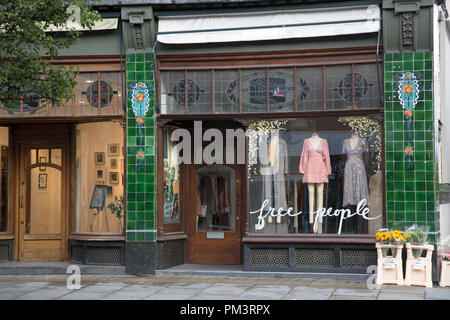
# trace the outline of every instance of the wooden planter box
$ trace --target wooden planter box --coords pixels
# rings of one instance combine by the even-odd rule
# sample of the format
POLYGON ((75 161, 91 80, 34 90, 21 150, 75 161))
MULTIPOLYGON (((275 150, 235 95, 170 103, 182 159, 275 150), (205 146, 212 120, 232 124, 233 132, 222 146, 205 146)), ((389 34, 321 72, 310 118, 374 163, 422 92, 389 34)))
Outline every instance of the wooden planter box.
POLYGON ((406 246, 407 252, 406 270, 405 281, 405 285, 417 285, 432 288, 432 262, 431 260, 434 247, 433 245, 413 245, 407 242, 406 246), (415 258, 413 255, 413 249, 426 251, 426 257, 422 258, 422 257, 415 258))
POLYGON ((376 284, 380 285, 385 284, 392 284, 403 285, 403 279, 402 256, 402 251, 403 245, 393 245, 376 243, 377 252, 378 256, 377 265, 377 277, 376 284), (392 256, 383 256, 383 252, 387 249, 396 249, 396 253, 392 256))
POLYGON ((441 259, 441 266, 440 281, 439 283, 441 287, 445 287, 450 286, 450 261, 445 261, 441 259))

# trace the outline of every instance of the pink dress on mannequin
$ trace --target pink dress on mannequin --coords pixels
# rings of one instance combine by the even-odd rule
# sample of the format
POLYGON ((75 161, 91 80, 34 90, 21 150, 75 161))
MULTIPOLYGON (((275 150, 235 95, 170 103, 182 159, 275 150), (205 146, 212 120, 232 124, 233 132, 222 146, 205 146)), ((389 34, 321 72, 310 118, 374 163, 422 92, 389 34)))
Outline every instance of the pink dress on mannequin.
POLYGON ((316 150, 309 139, 305 139, 304 141, 301 158, 299 166, 299 172, 304 174, 303 179, 303 183, 328 183, 328 176, 332 171, 331 167, 328 143, 325 139, 321 138, 316 150))

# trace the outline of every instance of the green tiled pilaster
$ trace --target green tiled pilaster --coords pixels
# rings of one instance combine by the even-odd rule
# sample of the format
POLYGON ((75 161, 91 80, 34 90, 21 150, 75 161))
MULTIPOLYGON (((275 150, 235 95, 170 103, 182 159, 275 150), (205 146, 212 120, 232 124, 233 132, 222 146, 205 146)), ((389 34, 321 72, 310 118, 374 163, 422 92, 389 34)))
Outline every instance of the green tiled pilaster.
MULTIPOLYGON (((437 167, 434 150, 434 124, 432 52, 422 52, 386 53, 384 67, 385 83, 385 162, 386 184, 386 217, 387 227, 396 227, 403 228, 415 224, 430 226, 430 232, 435 232, 436 207, 437 167), (414 149, 414 155, 412 168, 408 169, 404 151, 408 130, 406 124, 403 107, 400 103, 397 91, 400 77, 404 72, 413 72, 418 78, 420 91, 418 101, 414 109, 413 123, 411 127, 414 149)), ((429 236, 429 240, 433 242, 435 237, 429 236)))
POLYGON ((155 241, 156 237, 156 167, 155 147, 154 145, 156 130, 155 126, 154 109, 154 70, 153 55, 150 53, 128 53, 126 62, 127 78, 127 87, 129 92, 135 83, 141 81, 148 84, 151 90, 150 95, 150 106, 141 128, 136 121, 136 118, 133 112, 130 94, 128 94, 127 119, 127 214, 126 237, 126 241, 155 241), (140 166, 138 157, 144 157, 140 166))

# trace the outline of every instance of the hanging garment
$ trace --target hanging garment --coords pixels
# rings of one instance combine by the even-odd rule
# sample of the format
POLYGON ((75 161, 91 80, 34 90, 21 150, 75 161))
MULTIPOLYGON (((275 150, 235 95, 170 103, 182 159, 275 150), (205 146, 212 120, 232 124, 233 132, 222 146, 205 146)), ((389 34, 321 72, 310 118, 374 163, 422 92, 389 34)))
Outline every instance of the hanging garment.
POLYGON ((369 196, 366 169, 363 160, 363 153, 366 149, 364 140, 359 139, 355 147, 352 149, 350 139, 345 139, 343 145, 343 153, 347 155, 347 160, 345 165, 344 176, 343 206, 352 205, 356 205, 363 199, 369 200, 369 196))
MULTIPOLYGON (((373 218, 377 217, 381 215, 383 211, 382 190, 382 174, 380 170, 371 176, 369 184, 370 195, 370 199, 368 207, 369 209, 368 217, 373 218)), ((378 230, 382 228, 382 224, 383 220, 381 216, 378 218, 373 220, 369 220, 368 225, 368 234, 375 234, 378 230)))
POLYGON ((263 184, 262 201, 269 200, 269 205, 277 210, 282 207, 285 211, 288 208, 286 198, 285 176, 288 172, 288 149, 286 141, 279 136, 278 142, 275 146, 269 147, 269 156, 274 157, 274 164, 278 164, 273 167, 271 165, 271 161, 266 161, 267 165, 261 164, 261 169, 265 172, 269 172, 270 174, 263 175, 263 184), (278 159, 278 163, 275 163, 276 159, 278 159))
POLYGON ((310 140, 311 139, 305 139, 304 142, 299 167, 299 172, 304 174, 302 182, 305 183, 328 183, 328 175, 332 173, 328 144, 326 139, 321 138, 320 142, 316 149, 314 147, 310 140))

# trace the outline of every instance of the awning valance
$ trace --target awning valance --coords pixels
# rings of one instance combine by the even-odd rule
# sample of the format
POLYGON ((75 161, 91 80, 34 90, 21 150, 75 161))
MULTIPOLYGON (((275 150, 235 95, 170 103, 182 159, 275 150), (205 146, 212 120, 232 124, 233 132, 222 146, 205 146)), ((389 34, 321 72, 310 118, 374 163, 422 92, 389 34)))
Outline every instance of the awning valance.
POLYGON ((53 26, 45 30, 47 32, 61 32, 71 30, 80 31, 91 31, 108 30, 112 30, 117 29, 118 25, 118 18, 106 18, 95 22, 94 26, 90 30, 87 28, 83 28, 79 23, 75 22, 67 22, 66 26, 62 27, 57 27, 53 26))
POLYGON ((162 43, 173 44, 185 44, 245 41, 271 40, 297 38, 304 38, 343 35, 377 32, 380 28, 380 10, 378 6, 372 6, 344 7, 323 9, 290 10, 272 11, 199 15, 177 16, 160 16, 159 20, 157 40, 162 43))

